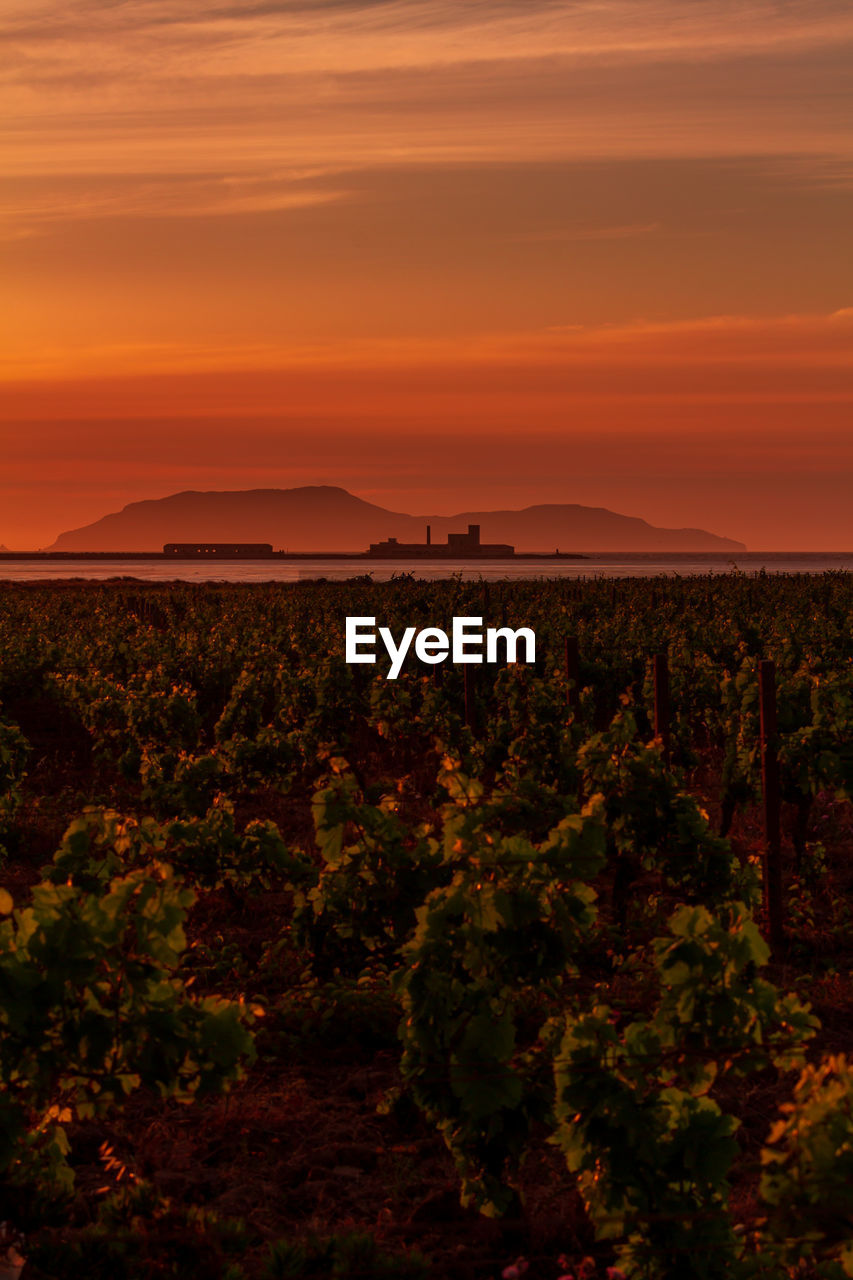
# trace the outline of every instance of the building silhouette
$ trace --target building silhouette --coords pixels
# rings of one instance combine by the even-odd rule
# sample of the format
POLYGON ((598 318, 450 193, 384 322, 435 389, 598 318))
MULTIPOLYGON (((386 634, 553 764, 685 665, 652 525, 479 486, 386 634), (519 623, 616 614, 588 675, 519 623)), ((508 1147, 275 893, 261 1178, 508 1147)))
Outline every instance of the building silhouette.
POLYGON ((431 536, 431 527, 427 526, 425 544, 401 543, 395 538, 389 538, 381 542, 370 544, 367 556, 375 558, 495 558, 511 557, 515 555, 515 548, 508 544, 485 544, 480 542, 480 524, 469 524, 466 533, 449 533, 446 544, 433 543, 431 536))

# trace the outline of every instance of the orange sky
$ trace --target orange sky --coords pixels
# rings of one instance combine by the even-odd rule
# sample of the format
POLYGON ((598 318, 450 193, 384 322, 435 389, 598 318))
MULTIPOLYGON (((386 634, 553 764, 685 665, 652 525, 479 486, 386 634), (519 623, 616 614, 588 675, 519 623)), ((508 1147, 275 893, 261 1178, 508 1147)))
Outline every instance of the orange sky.
POLYGON ((36 547, 131 500, 183 490, 334 482, 390 507, 417 512, 562 501, 603 505, 662 524, 703 526, 762 548, 853 548, 853 386, 853 245, 853 11, 846 0, 576 0, 223 0, 199 6, 196 0, 4 0, 0 35, 0 544, 36 547))

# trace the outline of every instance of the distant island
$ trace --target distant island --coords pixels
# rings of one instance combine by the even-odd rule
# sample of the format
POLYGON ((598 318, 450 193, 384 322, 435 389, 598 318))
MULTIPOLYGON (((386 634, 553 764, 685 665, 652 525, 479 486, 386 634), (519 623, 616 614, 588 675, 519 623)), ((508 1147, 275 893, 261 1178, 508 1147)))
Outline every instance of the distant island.
POLYGON ((358 552, 393 539, 404 544, 421 544, 427 524, 434 539, 445 539, 467 526, 478 526, 483 544, 514 546, 516 553, 571 553, 628 551, 653 552, 704 551, 708 552, 745 551, 743 543, 704 530, 658 528, 639 518, 573 503, 533 505, 520 510, 466 511, 450 516, 415 516, 384 509, 335 486, 303 486, 298 488, 200 492, 188 491, 162 498, 135 502, 84 527, 61 534, 48 551, 67 553, 109 551, 144 552, 159 551, 167 543, 268 543, 277 550, 303 553, 358 552))

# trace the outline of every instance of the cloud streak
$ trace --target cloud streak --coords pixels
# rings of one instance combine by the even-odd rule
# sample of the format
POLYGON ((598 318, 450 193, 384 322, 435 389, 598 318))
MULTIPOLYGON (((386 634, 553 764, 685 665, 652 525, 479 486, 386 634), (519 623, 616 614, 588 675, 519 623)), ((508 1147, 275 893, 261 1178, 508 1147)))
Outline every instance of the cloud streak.
POLYGON ((289 175, 213 175, 178 176, 137 175, 131 180, 109 177, 86 182, 73 179, 62 182, 29 184, 28 191, 17 185, 0 194, 0 239, 43 234, 69 222, 113 219, 227 217, 236 215, 278 213, 347 199, 347 191, 331 187, 319 188, 289 175))
MULTIPOLYGON (((42 352, 28 369, 15 359, 0 360, 0 406, 10 416, 46 417, 61 410, 64 417, 117 413, 122 403, 169 414, 170 396, 189 406, 189 414, 216 410, 277 416, 283 403, 303 414, 328 414, 344 401, 363 414, 419 415, 429 420, 434 404, 455 397, 471 430, 478 430, 477 398, 490 408, 479 419, 487 431, 503 396, 531 404, 558 416, 579 401, 621 402, 644 398, 693 402, 853 402, 853 307, 827 315, 703 317, 677 322, 638 321, 631 324, 555 327, 536 332, 486 333, 462 339, 349 341, 282 348, 271 344, 213 346, 115 345, 65 352, 42 352), (123 367, 123 375, 101 384, 104 367, 123 367), (197 388, 195 397, 177 391, 182 381, 197 388)), ((439 434, 444 416, 433 418, 439 434)))
POLYGON ((7 11, 0 37, 5 45, 0 101, 6 125, 0 134, 5 173, 143 173, 159 167, 182 172, 210 172, 214 154, 228 171, 312 164, 329 170, 355 165, 615 155, 848 154, 853 133, 849 66, 853 37, 853 9, 829 0, 776 4, 710 0, 612 0, 608 3, 460 3, 435 0, 382 3, 220 5, 203 7, 174 0, 66 5, 45 0, 7 11))

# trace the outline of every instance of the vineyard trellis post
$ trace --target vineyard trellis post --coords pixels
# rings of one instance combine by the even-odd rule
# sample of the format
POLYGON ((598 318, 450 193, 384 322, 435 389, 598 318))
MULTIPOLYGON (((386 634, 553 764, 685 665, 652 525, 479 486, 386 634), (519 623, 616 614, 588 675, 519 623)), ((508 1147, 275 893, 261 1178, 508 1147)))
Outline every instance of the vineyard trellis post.
POLYGON ((579 705, 580 677, 579 646, 577 635, 565 635, 565 670, 567 682, 567 699, 568 707, 571 712, 576 711, 579 705))
POLYGON ((759 665, 760 739, 761 755, 765 849, 763 868, 764 903, 771 946, 779 946, 784 940, 781 853, 781 805, 778 758, 776 749, 777 717, 775 663, 771 660, 760 660, 759 665))
POLYGON ((475 694, 475 677, 471 664, 465 664, 463 668, 464 694, 464 715, 465 723, 476 738, 477 735, 477 720, 475 694))
POLYGON ((662 739, 665 758, 669 761, 670 747, 670 677, 667 653, 655 653, 653 661, 654 665, 654 728, 655 736, 662 739))

